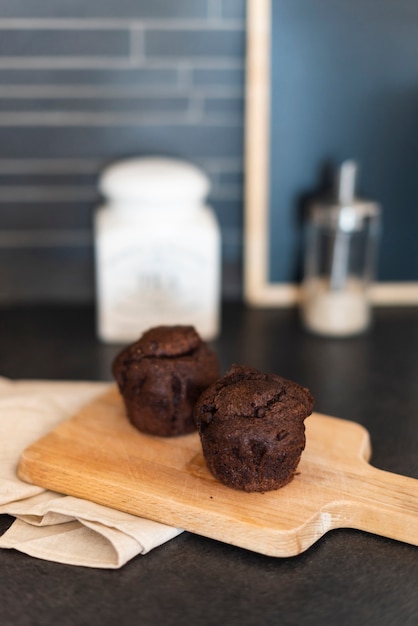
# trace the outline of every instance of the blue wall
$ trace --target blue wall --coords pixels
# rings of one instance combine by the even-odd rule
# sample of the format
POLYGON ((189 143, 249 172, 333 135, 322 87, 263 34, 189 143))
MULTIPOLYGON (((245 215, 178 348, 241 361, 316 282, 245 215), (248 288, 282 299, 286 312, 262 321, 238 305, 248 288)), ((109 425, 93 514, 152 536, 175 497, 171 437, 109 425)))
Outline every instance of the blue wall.
POLYGON ((378 278, 385 281, 418 281, 418 1, 408 0, 273 0, 271 195, 271 281, 294 281, 300 274, 302 204, 301 199, 319 187, 324 169, 337 167, 342 160, 353 157, 360 166, 359 189, 361 195, 377 200, 382 205, 383 225, 379 251, 378 278))

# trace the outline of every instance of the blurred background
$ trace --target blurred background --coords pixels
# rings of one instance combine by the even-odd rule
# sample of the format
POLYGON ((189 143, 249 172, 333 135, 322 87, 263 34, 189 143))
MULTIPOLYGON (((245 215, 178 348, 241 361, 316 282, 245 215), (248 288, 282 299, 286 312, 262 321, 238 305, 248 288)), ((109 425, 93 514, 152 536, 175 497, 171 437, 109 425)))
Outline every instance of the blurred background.
MULTIPOLYGON (((218 216, 222 234, 222 296, 233 301, 242 298, 243 166, 245 88, 246 0, 42 0, 0 0, 0 303, 53 302, 94 302, 94 243, 92 227, 93 211, 101 202, 97 189, 97 176, 109 162, 132 156, 160 154, 185 158, 200 166, 211 177, 212 189, 209 201, 218 216)), ((317 0, 271 0, 281 10, 275 14, 275 29, 283 29, 275 39, 275 54, 280 56, 283 98, 278 97, 277 146, 288 154, 287 146, 293 147, 288 176, 281 168, 279 202, 296 202, 296 196, 310 191, 320 182, 318 165, 324 157, 355 158, 354 149, 345 153, 336 140, 342 133, 350 148, 356 138, 364 144, 367 163, 360 163, 363 188, 383 206, 385 223, 381 267, 383 280, 418 280, 418 261, 415 240, 418 229, 418 8, 415 0, 381 1, 317 0), (361 54, 371 53, 360 81, 368 100, 356 99, 356 113, 364 110, 373 122, 371 135, 364 126, 345 126, 322 109, 320 97, 311 108, 309 98, 320 96, 332 106, 350 101, 357 78, 350 65, 350 54, 361 41, 361 54), (339 92, 320 82, 323 76, 333 77, 338 72, 339 92), (368 90, 368 76, 372 75, 386 91, 368 90), (322 124, 310 126, 309 110, 319 116, 322 124), (291 132, 300 132, 296 151, 291 132), (386 131, 392 147, 384 152, 386 131), (331 64, 338 57, 340 65, 331 64)), ((281 233, 272 264, 281 263, 276 272, 278 280, 294 279, 283 260, 300 236, 285 209, 271 228, 281 233)))
POLYGON ((244 71, 245 37, 245 0, 70 0, 18 0, 12 3, 0 0, 0 302, 88 302, 94 300, 94 259, 92 215, 100 200, 97 190, 97 175, 107 163, 126 157, 157 154, 181 157, 196 163, 209 175, 212 185, 210 200, 222 228, 223 293, 226 298, 238 298, 241 293, 244 71))

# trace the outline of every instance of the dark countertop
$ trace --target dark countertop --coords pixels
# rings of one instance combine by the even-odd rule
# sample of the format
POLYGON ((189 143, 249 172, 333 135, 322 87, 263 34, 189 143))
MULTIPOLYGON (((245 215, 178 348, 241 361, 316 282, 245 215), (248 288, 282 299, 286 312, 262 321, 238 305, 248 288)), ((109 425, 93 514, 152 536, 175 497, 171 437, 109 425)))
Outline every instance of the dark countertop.
MULTIPOLYGON (((44 562, 9 549, 0 551, 1 602, 0 619, 1 626, 96 625, 219 625, 320 625, 418 626, 418 548, 409 545, 351 529, 333 530, 300 556, 282 559, 267 557, 185 532, 147 555, 134 558, 120 570, 105 571, 44 562)), ((323 339, 303 332, 295 310, 251 310, 235 304, 224 305, 222 336, 214 343, 225 371, 234 361, 291 378, 310 388, 316 399, 316 411, 360 422, 370 431, 373 466, 418 478, 418 308, 383 308, 375 311, 373 328, 364 336, 348 339, 323 339)), ((86 380, 111 380, 110 363, 120 347, 103 345, 95 337, 93 307, 43 307, 0 309, 0 375, 12 378, 86 380)), ((5 515, 0 516, 0 533, 13 521, 5 515)))

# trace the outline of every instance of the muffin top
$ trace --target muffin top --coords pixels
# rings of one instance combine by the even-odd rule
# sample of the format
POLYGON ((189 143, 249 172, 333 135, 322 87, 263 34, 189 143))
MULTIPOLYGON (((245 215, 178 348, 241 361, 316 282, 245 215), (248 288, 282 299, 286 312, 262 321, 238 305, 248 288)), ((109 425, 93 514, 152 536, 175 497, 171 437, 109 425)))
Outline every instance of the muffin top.
POLYGON ((199 335, 193 326, 173 325, 175 326, 160 326, 154 327, 145 332, 137 341, 127 346, 118 354, 113 363, 112 368, 113 374, 117 379, 121 368, 140 362, 144 359, 153 358, 169 359, 190 356, 202 346, 203 342, 199 335))
POLYGON ((187 354, 197 349, 202 342, 201 338, 193 326, 186 326, 176 325, 174 326, 161 326, 155 327, 145 332, 137 344, 140 348, 145 356, 167 357, 180 356, 187 354))
POLYGON ((205 390, 199 400, 196 409, 195 418, 198 429, 201 433, 212 423, 228 422, 234 419, 238 419, 242 422, 242 418, 256 418, 264 422, 275 421, 280 418, 292 421, 302 421, 312 412, 314 400, 309 390, 294 382, 275 374, 264 374, 253 368, 243 366, 233 365, 227 374, 205 390))

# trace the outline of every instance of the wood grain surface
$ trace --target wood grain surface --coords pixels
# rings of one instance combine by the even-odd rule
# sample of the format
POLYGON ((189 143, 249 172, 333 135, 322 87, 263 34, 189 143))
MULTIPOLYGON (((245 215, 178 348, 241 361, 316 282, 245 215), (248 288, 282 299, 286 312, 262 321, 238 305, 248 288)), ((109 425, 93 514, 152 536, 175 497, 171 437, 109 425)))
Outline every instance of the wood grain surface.
POLYGON ((128 422, 118 390, 113 388, 24 451, 17 472, 22 480, 65 494, 75 496, 270 556, 287 557, 303 552, 328 531, 337 528, 354 528, 413 544, 418 546, 418 480, 375 469, 368 462, 371 452, 368 432, 360 424, 315 413, 306 420, 307 444, 293 482, 280 489, 264 493, 247 493, 234 490, 220 484, 207 469, 197 434, 174 438, 159 438, 140 433, 128 422))

